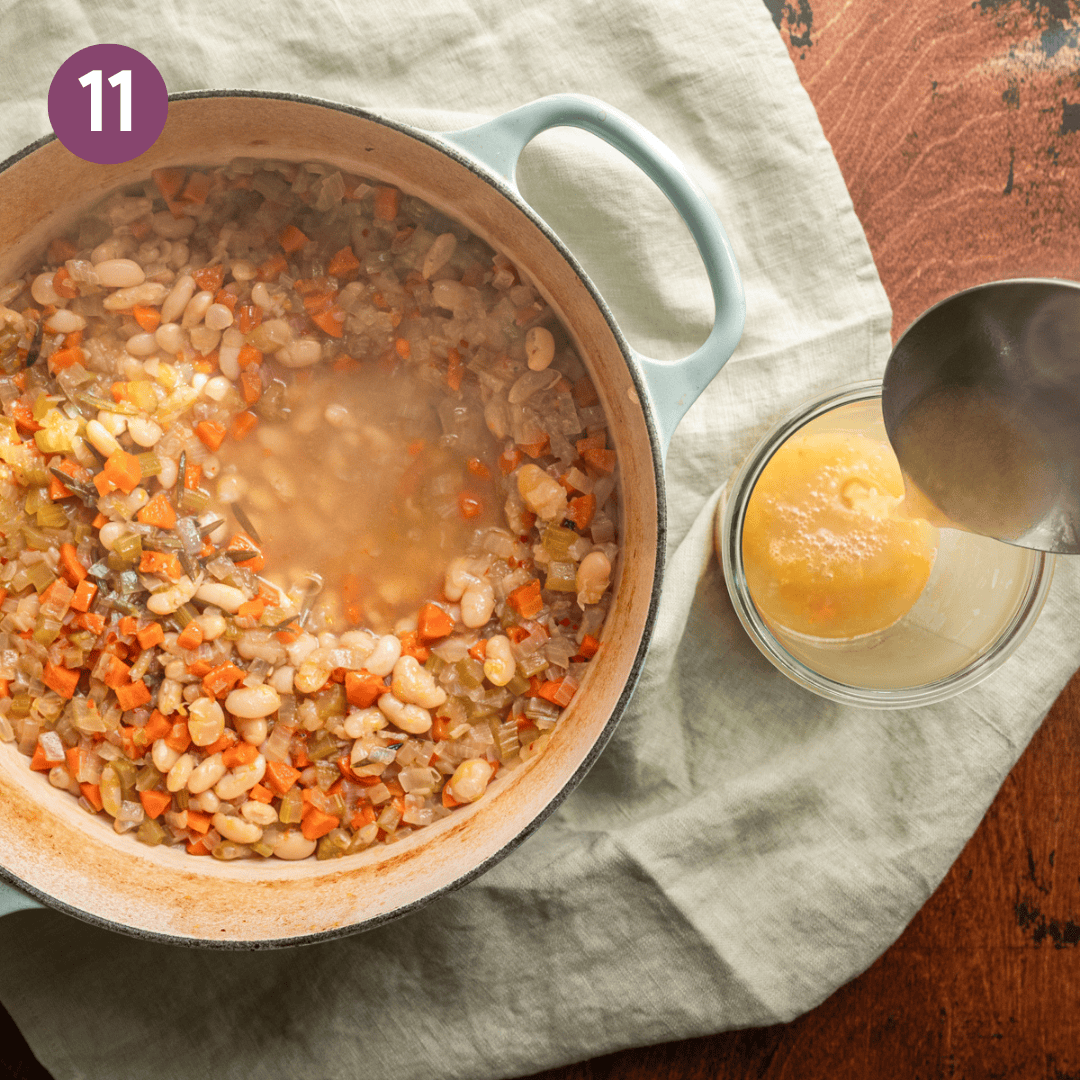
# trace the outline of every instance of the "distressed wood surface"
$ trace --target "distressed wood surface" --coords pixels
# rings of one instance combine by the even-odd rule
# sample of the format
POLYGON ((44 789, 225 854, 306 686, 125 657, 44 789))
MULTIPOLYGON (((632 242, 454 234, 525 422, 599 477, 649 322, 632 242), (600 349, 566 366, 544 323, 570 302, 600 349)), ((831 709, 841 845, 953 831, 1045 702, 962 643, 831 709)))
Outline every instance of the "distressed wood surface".
MULTIPOLYGON (((835 152, 894 310, 894 337, 927 307, 958 289, 996 278, 1030 275, 1080 278, 1080 0, 766 0, 835 152)), ((535 1080, 880 1080, 948 1077, 1080 1080, 1080 675, 1072 681, 1004 785, 984 821, 936 893, 899 939, 871 968, 810 1013, 790 1024, 617 1053, 539 1075, 535 1080)), ((0 1015, 0 1078, 49 1080, 5 1015, 0 1015)))

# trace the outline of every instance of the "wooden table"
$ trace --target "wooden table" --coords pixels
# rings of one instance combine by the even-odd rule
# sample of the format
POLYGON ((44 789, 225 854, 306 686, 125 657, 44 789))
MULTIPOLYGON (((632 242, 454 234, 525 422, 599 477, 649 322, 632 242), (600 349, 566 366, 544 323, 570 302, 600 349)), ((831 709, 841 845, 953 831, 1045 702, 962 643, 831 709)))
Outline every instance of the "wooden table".
MULTIPOLYGON (((894 310, 894 337, 923 309, 956 290, 991 279, 1029 275, 1080 278, 1080 12, 1069 0, 766 0, 835 152, 894 310)), ((744 1080, 847 1080, 1080 1077, 1080 966, 1076 952, 1080 931, 1080 679, 1075 676, 1006 782, 982 824, 945 880, 897 942, 870 969, 795 1023, 618 1053, 542 1074, 534 1080, 744 1080)), ((0 1077, 49 1080, 5 1015, 0 1014, 0 1077)))

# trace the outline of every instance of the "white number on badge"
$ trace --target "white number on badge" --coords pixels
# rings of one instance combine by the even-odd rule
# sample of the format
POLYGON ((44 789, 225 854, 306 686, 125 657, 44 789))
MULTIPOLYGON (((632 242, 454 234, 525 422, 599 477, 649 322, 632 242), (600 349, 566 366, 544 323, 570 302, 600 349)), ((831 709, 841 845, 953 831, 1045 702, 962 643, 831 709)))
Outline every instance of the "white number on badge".
MULTIPOLYGON (((103 111, 102 92, 102 73, 100 69, 93 69, 79 78, 80 85, 90 88, 90 129, 93 133, 102 131, 102 115, 103 111)), ((131 132, 131 69, 123 69, 108 78, 109 86, 120 88, 120 131, 131 132)))

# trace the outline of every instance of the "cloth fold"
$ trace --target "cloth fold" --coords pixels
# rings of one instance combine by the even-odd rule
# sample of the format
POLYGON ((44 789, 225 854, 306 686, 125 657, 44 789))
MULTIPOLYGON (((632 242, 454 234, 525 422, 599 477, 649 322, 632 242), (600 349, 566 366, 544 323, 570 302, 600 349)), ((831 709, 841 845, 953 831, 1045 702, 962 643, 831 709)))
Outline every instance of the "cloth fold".
MULTIPOLYGON (((404 0, 392 6, 346 6, 330 0, 274 0, 249 17, 222 0, 164 6, 150 25, 134 5, 56 0, 46 9, 26 1, 9 6, 0 76, 1 157, 48 131, 45 97, 53 72, 71 52, 100 40, 138 47, 159 66, 171 91, 221 86, 285 90, 348 102, 437 130, 460 128, 544 94, 574 89, 606 99, 666 140, 720 211, 747 286, 747 330, 736 354, 679 425, 668 458, 670 552, 653 647, 630 709, 595 768, 543 828, 483 877, 400 921, 348 939, 284 952, 225 954, 154 945, 94 928, 47 910, 0 918, 0 997, 57 1080, 189 1080, 192 1076, 479 1080, 522 1075, 615 1049, 794 1018, 869 965, 896 937, 945 874, 1080 657, 1073 628, 1080 605, 1080 565, 1062 561, 1043 617, 1018 654, 984 684, 956 700, 917 710, 881 714, 821 701, 785 680, 758 654, 733 615, 711 544, 717 493, 739 460, 776 417, 820 390, 881 374, 889 349, 889 308, 841 176, 785 49, 761 0, 719 0, 688 11, 675 0, 529 4, 496 0, 404 0)), ((691 239, 663 198, 634 167, 579 131, 541 135, 522 157, 521 189, 592 274, 634 346, 663 359, 683 355, 707 336, 713 302, 691 239)))

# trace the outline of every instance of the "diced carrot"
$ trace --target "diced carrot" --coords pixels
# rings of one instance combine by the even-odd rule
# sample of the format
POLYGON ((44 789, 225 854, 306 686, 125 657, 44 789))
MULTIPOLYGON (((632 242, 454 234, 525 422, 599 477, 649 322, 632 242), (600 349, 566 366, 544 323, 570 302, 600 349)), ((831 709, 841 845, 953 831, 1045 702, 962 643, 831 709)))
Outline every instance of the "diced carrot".
POLYGON ((142 679, 113 689, 122 710, 131 711, 149 702, 152 698, 151 692, 142 679))
POLYGON ((84 782, 79 785, 83 796, 89 804, 93 807, 95 811, 101 811, 103 808, 103 802, 100 793, 100 785, 87 782, 84 782))
POLYGON ((409 359, 411 352, 411 345, 408 339, 399 337, 395 339, 394 346, 396 353, 403 359, 409 359))
POLYGON ((607 444, 607 438, 604 432, 603 432, 580 439, 575 442, 575 448, 579 456, 584 456, 585 451, 589 449, 604 449, 607 444))
POLYGON ((53 476, 49 479, 48 492, 48 496, 51 501, 58 501, 72 496, 73 492, 61 481, 57 477, 53 476))
POLYGON ((559 679, 544 681, 539 690, 538 696, 562 707, 568 704, 573 695, 573 690, 569 688, 564 688, 565 679, 559 679))
POLYGON ((275 794, 267 787, 258 782, 250 790, 248 794, 249 799, 268 804, 272 802, 275 794))
POLYGON ((49 771, 53 766, 46 759, 44 750, 40 742, 38 742, 33 753, 29 767, 35 771, 49 771))
POLYGON ((224 550, 228 552, 251 551, 255 553, 251 558, 235 563, 237 566, 251 570, 257 574, 265 567, 265 560, 260 547, 245 532, 238 532, 232 536, 224 550))
POLYGON ((242 603, 237 610, 237 616, 257 619, 261 617, 265 609, 266 603, 261 597, 257 597, 252 600, 242 603))
POLYGON ((350 281, 357 276, 360 264, 351 247, 345 246, 335 253, 326 266, 327 274, 350 281))
POLYGON ((205 755, 212 755, 218 753, 223 753, 235 744, 238 740, 238 736, 232 729, 226 728, 222 735, 213 743, 202 748, 205 755))
POLYGON ((505 634, 515 644, 519 643, 530 635, 528 630, 521 626, 511 626, 506 628, 505 634))
POLYGON ((344 323, 345 313, 341 308, 333 307, 321 313, 310 315, 311 320, 328 335, 335 338, 342 338, 344 331, 344 323))
POLYGON ((276 280, 279 275, 287 269, 288 265, 287 261, 283 255, 276 254, 269 257, 257 270, 257 278, 262 281, 269 281, 276 280))
POLYGON ((232 689, 244 677, 244 672, 232 663, 226 662, 215 667, 205 675, 202 681, 202 686, 207 695, 212 697, 223 696, 227 691, 232 689))
POLYGON ((70 543, 61 543, 60 548, 60 567, 63 573, 72 584, 76 585, 87 577, 87 569, 78 558, 76 546, 70 543))
POLYGON ((152 622, 148 626, 137 632, 137 638, 141 647, 145 650, 160 644, 164 641, 164 631, 160 623, 156 622, 152 622))
POLYGON ((54 275, 51 283, 54 291, 60 296, 66 299, 73 299, 79 295, 78 288, 66 267, 67 266, 61 266, 54 275))
POLYGON ((78 346, 60 348, 49 356, 49 369, 54 373, 84 362, 86 353, 78 346))
POLYGON ((172 724, 169 734, 163 737, 166 745, 180 753, 184 753, 191 744, 190 732, 186 721, 179 721, 172 724))
POLYGON ((205 267, 192 273, 194 279, 199 290, 212 292, 216 294, 222 287, 224 280, 224 266, 220 264, 212 267, 205 267))
POLYGON ((596 496, 590 492, 569 500, 566 516, 572 521, 578 530, 584 530, 589 526, 594 516, 596 508, 596 496))
POLYGON ((349 823, 352 830, 358 830, 368 824, 374 823, 377 817, 375 809, 369 804, 357 809, 350 819, 349 823))
POLYGON ((214 303, 218 303, 228 308, 230 312, 234 312, 239 299, 238 294, 223 288, 218 290, 214 298, 214 303))
POLYGON ((504 475, 508 475, 516 469, 523 459, 523 453, 515 446, 511 446, 503 450, 499 457, 498 462, 500 470, 504 475))
POLYGON ((11 415, 18 427, 32 433, 42 429, 42 425, 35 420, 30 405, 21 399, 17 399, 8 406, 11 415))
POLYGON ((202 465, 188 461, 187 466, 184 484, 185 490, 198 490, 201 483, 202 473, 202 465))
POLYGON ((470 520, 479 516, 483 510, 483 501, 476 493, 466 489, 461 491, 458 496, 458 507, 461 515, 465 520, 470 520))
POLYGON ((187 814, 187 827, 193 831, 203 834, 208 833, 211 823, 211 816, 201 812, 188 809, 187 814))
POLYGON ((116 490, 116 486, 103 471, 94 475, 93 480, 94 486, 102 497, 107 495, 116 490))
POLYGON ((246 405, 253 405, 259 401, 262 395, 262 380, 257 370, 242 370, 240 376, 241 394, 246 405))
POLYGON ((175 527, 177 518, 169 493, 165 491, 158 491, 137 513, 137 518, 140 523, 157 527, 163 529, 171 529, 175 527))
POLYGON ((182 649, 188 650, 197 648, 203 642, 203 632, 200 626, 195 622, 191 621, 184 628, 177 639, 177 645, 182 649))
POLYGON ((68 348, 76 347, 81 345, 85 333, 80 329, 65 334, 63 340, 63 347, 68 348))
POLYGON ((294 750, 292 754, 293 760, 297 768, 302 769, 306 768, 311 763, 307 751, 306 743, 301 742, 294 750))
POLYGON ((199 839, 188 842, 185 846, 185 850, 189 855, 200 856, 204 855, 208 856, 212 853, 206 845, 204 840, 201 836, 199 839))
POLYGON ((240 306, 239 316, 237 321, 240 332, 245 334, 256 328, 262 322, 262 309, 256 305, 250 304, 240 306))
POLYGON ((349 704, 357 708, 367 708, 374 704, 380 695, 390 692, 382 678, 364 670, 347 672, 345 678, 345 685, 346 697, 349 704))
POLYGON ((581 455, 587 463, 603 473, 609 474, 614 471, 617 459, 615 451, 605 449, 591 448, 585 450, 581 455))
POLYGON ((295 784, 300 777, 300 770, 293 767, 286 762, 267 762, 265 774, 270 789, 283 797, 295 784))
POLYGON ((585 634, 578 648, 578 655, 585 659, 590 659, 595 656, 600 646, 599 640, 594 636, 590 634, 585 634))
POLYGON ((235 440, 241 441, 254 430, 258 423, 258 417, 253 413, 249 411, 245 411, 236 415, 232 422, 230 429, 230 433, 235 440))
POLYGON ((182 167, 162 168, 152 170, 151 175, 161 194, 167 203, 175 199, 183 188, 187 173, 186 169, 182 167))
POLYGON ((69 774, 76 780, 85 762, 87 757, 87 751, 78 747, 67 748, 65 754, 66 764, 69 774))
POLYGON ((173 553, 147 551, 142 553, 138 570, 142 573, 155 573, 164 574, 173 581, 177 581, 183 574, 183 568, 177 555, 173 553))
POLYGON ((0 680, 0 698, 5 698, 10 697, 10 690, 9 679, 4 678, 0 680))
MULTIPOLYGON (((99 636, 104 632, 105 624, 104 616, 96 613, 87 612, 81 615, 80 620, 83 627, 95 635, 99 636)), ((96 585, 91 587, 96 594, 97 589, 96 585)), ((81 583, 80 588, 87 583, 81 583)))
POLYGON ((528 456, 535 459, 544 455, 549 448, 549 436, 545 434, 542 439, 532 443, 524 444, 526 443, 519 444, 523 452, 528 456))
POLYGON ((464 805, 453 797, 448 784, 443 787, 441 799, 442 805, 448 808, 452 808, 464 805))
POLYGON ((162 792, 154 790, 144 790, 139 792, 140 801, 148 817, 155 819, 171 806, 173 795, 169 792, 162 792))
POLYGON ((241 370, 245 370, 258 367, 263 363, 264 355, 260 350, 249 344, 244 344, 241 348, 238 357, 238 364, 241 370))
POLYGON ((179 198, 179 202, 200 205, 205 203, 211 188, 211 179, 208 174, 199 172, 191 172, 179 198))
POLYGON ((79 682, 80 672, 67 669, 50 661, 45 662, 42 678, 44 683, 65 699, 71 699, 79 682))
POLYGON ((447 383, 450 389, 455 391, 459 390, 463 380, 465 371, 465 366, 459 353, 455 348, 449 347, 447 354, 448 361, 447 372, 447 383))
POLYGON ((199 438, 212 452, 216 452, 221 446, 226 434, 225 426, 216 421, 204 420, 196 424, 196 433, 199 438))
POLYGON ((468 459, 466 463, 467 470, 473 475, 483 479, 489 479, 491 475, 490 470, 486 464, 478 458, 474 457, 468 459))
POLYGON ((133 236, 140 241, 145 240, 150 234, 152 230, 152 225, 150 221, 144 218, 131 223, 129 227, 133 236))
POLYGON ((524 618, 531 618, 539 613, 543 608, 540 581, 535 578, 513 590, 507 597, 508 604, 520 615, 524 618))
POLYGON ((188 664, 188 673, 194 675, 201 679, 213 669, 209 661, 203 658, 197 658, 188 664))
POLYGON ((433 603, 424 603, 419 613, 417 632, 421 641, 429 642, 444 638, 453 631, 454 620, 444 609, 433 603))
POLYGON ((144 728, 148 744, 167 737, 171 731, 173 723, 155 708, 144 728))
POLYGON ((293 224, 289 224, 282 229, 278 236, 278 241, 285 252, 290 253, 297 251, 303 247, 309 242, 309 238, 297 227, 293 224))
POLYGON ((128 453, 121 449, 117 449, 107 459, 103 468, 103 473, 109 481, 126 494, 130 494, 140 483, 142 476, 141 464, 136 456, 128 453))
POLYGON ((312 806, 304 816, 301 823, 301 832, 306 839, 315 840, 327 834, 334 829, 340 826, 340 818, 320 810, 312 806))
POLYGON ((223 763, 229 768, 250 764, 258 757, 258 748, 252 744, 241 741, 222 752, 223 763))
POLYGON ((122 636, 131 637, 135 635, 138 627, 138 621, 133 615, 126 615, 118 620, 117 627, 118 634, 122 636))
POLYGON ((421 643, 417 631, 410 631, 398 635, 402 645, 402 655, 413 657, 422 664, 426 662, 430 656, 430 649, 421 643))
POLYGON ((474 645, 469 648, 468 655, 474 659, 480 661, 486 660, 486 647, 487 643, 486 639, 479 639, 474 645))
POLYGON ((132 311, 133 317, 143 331, 152 333, 160 326, 161 318, 159 309, 151 306, 138 304, 133 306, 132 311))
POLYGON ((384 220, 392 220, 398 216, 400 201, 400 192, 397 188, 389 186, 380 186, 375 188, 374 201, 374 217, 384 220))

